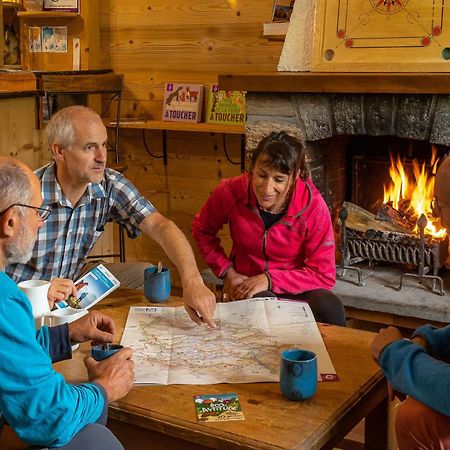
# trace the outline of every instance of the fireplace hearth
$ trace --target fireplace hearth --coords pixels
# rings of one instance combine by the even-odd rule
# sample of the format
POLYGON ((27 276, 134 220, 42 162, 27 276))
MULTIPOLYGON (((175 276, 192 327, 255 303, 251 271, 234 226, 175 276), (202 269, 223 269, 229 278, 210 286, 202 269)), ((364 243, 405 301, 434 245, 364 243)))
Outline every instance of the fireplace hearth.
MULTIPOLYGON (((304 140, 312 179, 329 205, 336 228, 340 225, 338 217, 344 201, 355 201, 355 197, 367 199, 363 191, 356 195, 358 184, 364 185, 367 180, 363 173, 355 174, 355 161, 362 166, 374 160, 384 167, 389 163, 389 154, 400 143, 400 153, 409 158, 430 159, 432 146, 436 146, 439 157, 443 157, 450 149, 450 74, 350 74, 328 73, 274 73, 219 76, 220 88, 247 90, 247 113, 246 136, 248 151, 252 150, 260 139, 271 131, 284 130, 304 140)), ((450 321, 449 306, 439 300, 446 298, 433 294, 434 285, 449 291, 448 275, 443 268, 443 259, 446 254, 441 245, 424 243, 421 254, 419 236, 414 245, 396 246, 382 252, 384 243, 371 241, 362 249, 359 238, 352 236, 346 262, 360 258, 359 263, 352 261, 351 267, 359 269, 348 271, 337 283, 335 291, 348 306, 438 321, 450 321), (430 308, 430 304, 438 304, 437 309, 430 308), (354 251, 359 244, 360 251, 354 251), (403 289, 396 291, 401 284, 403 289)), ((339 232, 335 243, 341 244, 339 232)), ((374 178, 384 178, 377 174, 374 178)))
POLYGON ((345 203, 339 215, 341 226, 340 241, 339 246, 341 261, 336 267, 344 270, 337 276, 344 277, 346 271, 352 270, 356 272, 358 286, 364 286, 362 269, 353 265, 362 261, 377 262, 386 262, 399 265, 416 266, 418 272, 411 272, 407 271, 401 274, 397 290, 401 290, 403 286, 403 278, 408 277, 416 278, 420 281, 431 280, 431 291, 441 295, 445 295, 443 280, 437 273, 443 265, 448 256, 449 241, 448 236, 443 239, 426 238, 424 229, 427 223, 427 218, 423 215, 418 219, 419 236, 403 233, 389 231, 389 232, 372 229, 368 229, 363 232, 347 229, 346 224, 348 213, 345 203))

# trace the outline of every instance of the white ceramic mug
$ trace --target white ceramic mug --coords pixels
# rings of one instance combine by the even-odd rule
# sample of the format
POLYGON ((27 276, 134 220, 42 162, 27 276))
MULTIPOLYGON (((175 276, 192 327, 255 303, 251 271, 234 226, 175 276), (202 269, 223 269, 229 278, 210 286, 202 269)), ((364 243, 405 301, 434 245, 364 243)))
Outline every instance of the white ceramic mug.
MULTIPOLYGON (((58 309, 44 314, 43 319, 43 325, 49 326, 49 327, 61 325, 65 323, 70 323, 82 317, 88 313, 88 310, 84 309, 77 309, 68 307, 66 308, 58 309)), ((72 345, 72 351, 76 350, 80 344, 72 345)))
POLYGON ((39 329, 43 323, 43 319, 44 315, 50 312, 50 309, 47 296, 50 285, 50 281, 38 280, 27 280, 19 283, 18 286, 25 294, 28 298, 31 304, 34 318, 35 319, 36 329, 39 329))

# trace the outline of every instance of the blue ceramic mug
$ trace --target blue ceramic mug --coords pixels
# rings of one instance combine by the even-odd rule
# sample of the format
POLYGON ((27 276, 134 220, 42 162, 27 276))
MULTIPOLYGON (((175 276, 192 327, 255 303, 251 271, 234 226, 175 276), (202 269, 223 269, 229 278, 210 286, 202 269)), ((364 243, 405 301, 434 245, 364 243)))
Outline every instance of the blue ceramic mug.
POLYGON ((292 349, 282 352, 280 366, 280 389, 283 395, 288 399, 296 401, 308 399, 316 393, 317 387, 317 357, 315 353, 311 351, 300 349, 292 349))
POLYGON ((169 298, 171 290, 170 277, 170 272, 168 268, 164 267, 162 268, 161 272, 157 272, 157 266, 152 266, 144 270, 144 293, 146 298, 151 302, 157 302, 157 303, 166 301, 169 298))
POLYGON ((111 356, 123 348, 123 346, 119 344, 112 344, 108 343, 108 344, 99 345, 95 346, 92 347, 91 352, 92 357, 97 361, 101 361, 111 356))

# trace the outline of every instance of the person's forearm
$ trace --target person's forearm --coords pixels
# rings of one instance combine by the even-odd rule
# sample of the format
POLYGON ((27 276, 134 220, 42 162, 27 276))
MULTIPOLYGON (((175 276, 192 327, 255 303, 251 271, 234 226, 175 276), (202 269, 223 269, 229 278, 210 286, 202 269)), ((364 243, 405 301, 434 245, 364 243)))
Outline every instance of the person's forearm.
POLYGON ((427 343, 429 351, 432 356, 440 358, 446 358, 450 357, 450 325, 442 328, 438 328, 431 325, 424 325, 415 330, 413 336, 421 336, 427 343))
POLYGON ((217 209, 214 215, 215 221, 209 211, 210 207, 209 202, 203 208, 201 214, 196 215, 192 223, 192 234, 197 243, 198 249, 204 260, 208 265, 216 276, 220 278, 224 277, 227 270, 231 267, 232 263, 228 257, 221 243, 218 233, 227 219, 217 214, 217 209))
POLYGON ((180 229, 173 222, 165 218, 150 230, 144 225, 141 226, 142 231, 154 239, 162 248, 170 259, 175 265, 180 273, 181 279, 183 284, 188 281, 194 278, 201 278, 192 249, 187 239, 180 229))
POLYGON ((433 409, 445 415, 450 417, 450 403, 447 401, 450 393, 450 365, 438 360, 427 354, 423 347, 404 340, 398 340, 386 346, 381 352, 379 362, 388 381, 393 385, 396 390, 413 397, 433 409))

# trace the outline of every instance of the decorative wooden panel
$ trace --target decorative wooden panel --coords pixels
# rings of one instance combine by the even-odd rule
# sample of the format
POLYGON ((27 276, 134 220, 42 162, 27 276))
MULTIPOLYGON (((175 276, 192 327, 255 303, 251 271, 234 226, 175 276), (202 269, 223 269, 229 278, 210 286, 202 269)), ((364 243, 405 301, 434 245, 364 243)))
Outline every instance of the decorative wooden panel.
POLYGON ((450 18, 450 7, 441 0, 322 0, 316 2, 316 12, 312 71, 385 72, 405 71, 410 72, 450 72, 450 29, 448 25, 450 18))

